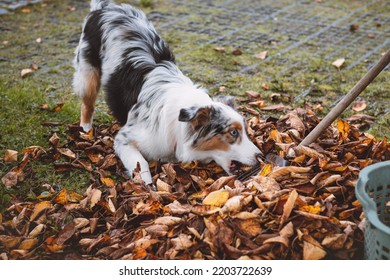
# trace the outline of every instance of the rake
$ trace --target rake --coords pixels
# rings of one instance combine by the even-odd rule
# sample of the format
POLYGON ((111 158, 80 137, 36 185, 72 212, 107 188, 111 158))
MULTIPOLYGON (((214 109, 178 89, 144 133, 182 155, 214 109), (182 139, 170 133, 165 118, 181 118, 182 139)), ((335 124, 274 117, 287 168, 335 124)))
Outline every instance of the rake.
MULTIPOLYGON (((336 119, 360 94, 383 70, 390 62, 390 48, 373 67, 368 71, 342 99, 320 122, 302 141, 298 146, 308 146, 314 142, 336 119)), ((247 180, 252 176, 254 176, 260 172, 260 166, 256 166, 256 167, 244 173, 237 177, 238 180, 243 181, 247 180)), ((275 155, 267 155, 265 158, 266 161, 274 162, 275 158, 280 160, 281 158, 275 155)), ((282 164, 287 164, 288 162, 282 159, 282 164)))

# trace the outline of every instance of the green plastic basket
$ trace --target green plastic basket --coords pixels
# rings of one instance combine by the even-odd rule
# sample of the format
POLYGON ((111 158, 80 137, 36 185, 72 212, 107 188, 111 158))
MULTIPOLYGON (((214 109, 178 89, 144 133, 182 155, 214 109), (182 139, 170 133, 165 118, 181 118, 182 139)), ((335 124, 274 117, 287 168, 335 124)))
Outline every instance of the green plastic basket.
POLYGON ((365 254, 367 259, 373 259, 390 260, 390 161, 386 161, 380 163, 374 164, 365 168, 360 172, 358 182, 355 191, 358 199, 362 205, 366 218, 366 224, 364 236, 365 240, 365 254))

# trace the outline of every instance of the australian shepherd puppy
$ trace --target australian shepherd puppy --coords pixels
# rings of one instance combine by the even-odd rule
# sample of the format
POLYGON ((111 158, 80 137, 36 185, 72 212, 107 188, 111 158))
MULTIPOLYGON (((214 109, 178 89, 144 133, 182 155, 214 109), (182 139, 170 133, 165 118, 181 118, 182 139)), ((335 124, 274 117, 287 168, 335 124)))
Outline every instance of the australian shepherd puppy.
POLYGON ((117 5, 109 0, 91 0, 91 11, 86 18, 74 61, 75 72, 73 83, 75 93, 82 99, 80 126, 87 132, 91 129, 96 98, 101 84, 105 94, 108 105, 113 114, 123 126, 116 135, 114 147, 117 155, 122 161, 130 176, 139 163, 142 178, 146 184, 153 184, 147 160, 156 160, 189 162, 195 160, 216 162, 229 174, 233 173, 237 161, 246 165, 255 165, 257 156, 262 153, 248 138, 243 117, 230 106, 221 102, 226 100, 220 97, 217 101, 210 98, 206 91, 195 84, 179 70, 175 63, 174 56, 167 45, 158 34, 143 12, 129 5, 117 5))

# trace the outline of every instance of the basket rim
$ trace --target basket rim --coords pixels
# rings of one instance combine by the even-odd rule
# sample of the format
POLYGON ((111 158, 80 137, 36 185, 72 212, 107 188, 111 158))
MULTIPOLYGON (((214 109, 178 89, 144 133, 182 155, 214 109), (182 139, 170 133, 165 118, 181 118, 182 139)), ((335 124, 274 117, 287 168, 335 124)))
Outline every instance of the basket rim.
POLYGON ((378 217, 376 204, 374 203, 365 190, 365 186, 368 182, 370 177, 370 173, 379 168, 386 168, 386 167, 390 168, 390 160, 387 161, 376 163, 365 168, 361 170, 359 174, 359 178, 356 186, 355 191, 356 196, 362 205, 367 218, 369 222, 375 226, 376 228, 380 230, 386 234, 390 235, 390 227, 384 224, 378 217))

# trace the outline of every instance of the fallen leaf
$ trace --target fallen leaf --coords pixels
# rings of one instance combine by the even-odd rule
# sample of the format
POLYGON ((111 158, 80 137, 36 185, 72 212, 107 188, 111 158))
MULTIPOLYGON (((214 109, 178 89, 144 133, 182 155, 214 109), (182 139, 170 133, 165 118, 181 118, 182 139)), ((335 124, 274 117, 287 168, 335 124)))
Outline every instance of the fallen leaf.
POLYGON ((63 155, 71 159, 76 159, 76 155, 73 151, 68 148, 57 148, 58 151, 63 155))
POLYGON ((289 246, 289 239, 285 237, 281 236, 276 236, 278 237, 273 237, 268 239, 263 242, 264 244, 273 243, 278 243, 282 244, 286 247, 288 248, 289 246))
POLYGON ((159 224, 155 224, 157 225, 152 225, 145 228, 146 232, 151 235, 153 236, 160 237, 167 235, 169 229, 168 226, 159 224))
POLYGON ((0 242, 4 248, 10 249, 14 248, 18 246, 22 240, 22 238, 21 237, 11 236, 4 235, 0 235, 0 242))
POLYGON ((344 58, 340 58, 338 59, 333 62, 332 61, 332 65, 339 69, 345 62, 345 59, 344 58))
POLYGON ((223 53, 225 52, 225 48, 223 47, 215 47, 214 50, 218 52, 223 53))
POLYGON ((198 215, 202 216, 211 215, 220 211, 222 209, 219 207, 208 205, 196 205, 191 208, 191 212, 192 212, 198 215))
POLYGON ((102 177, 104 178, 100 178, 101 182, 108 187, 111 188, 115 187, 116 183, 112 178, 106 177, 102 177))
POLYGON ((69 223, 58 233, 57 241, 56 239, 56 244, 61 245, 62 245, 73 236, 76 230, 75 225, 75 224, 73 221, 69 223))
POLYGON ((222 213, 232 213, 239 212, 241 209, 243 205, 243 202, 244 196, 240 195, 238 195, 228 199, 224 205, 221 210, 222 213))
POLYGON ((181 215, 189 213, 191 211, 190 208, 190 207, 183 206, 181 203, 175 200, 175 201, 171 203, 166 206, 171 214, 176 214, 181 215))
POLYGON ((165 216, 163 217, 158 217, 154 222, 155 224, 159 224, 169 226, 173 226, 179 224, 183 221, 182 218, 171 216, 165 216))
POLYGON ((352 110, 356 111, 357 112, 363 111, 365 108, 366 110, 367 104, 365 100, 361 100, 359 101, 355 101, 352 106, 352 110))
POLYGON ((236 49, 232 51, 232 54, 236 56, 242 55, 242 50, 240 48, 236 48, 236 49))
POLYGON ((303 244, 303 259, 306 260, 318 260, 323 259, 326 255, 327 254, 325 250, 324 250, 320 247, 314 245, 308 242, 304 241, 303 244))
POLYGON ((38 203, 37 203, 34 208, 33 212, 30 217, 30 221, 36 220, 34 219, 45 210, 48 209, 52 208, 53 205, 52 204, 50 201, 43 201, 38 203))
POLYGON ((17 161, 18 153, 17 151, 11 150, 6 150, 4 154, 4 162, 6 163, 15 162, 17 161))
POLYGON ((22 69, 20 73, 21 77, 23 78, 27 76, 33 72, 33 70, 29 68, 25 68, 27 69, 22 69))
POLYGON ((194 243, 191 239, 191 236, 186 234, 181 234, 176 238, 172 238, 171 241, 173 245, 175 250, 184 250, 189 249, 192 245, 193 247, 194 243))
POLYGON ((43 224, 39 224, 28 234, 28 238, 33 238, 41 234, 45 228, 45 225, 43 224))
POLYGON ((295 205, 295 203, 298 197, 298 194, 296 190, 294 188, 290 193, 288 198, 286 202, 283 207, 283 213, 281 217, 281 221, 280 223, 282 226, 289 217, 295 205))
POLYGON ((24 240, 19 244, 19 245, 18 249, 21 250, 27 250, 27 251, 32 249, 38 242, 38 239, 36 238, 29 238, 24 240))
POLYGON ((205 197, 202 203, 206 205, 210 205, 220 207, 224 205, 229 198, 229 192, 221 189, 210 193, 205 197))
POLYGON ((267 51, 263 51, 261 52, 260 52, 256 54, 255 55, 256 58, 263 60, 266 58, 268 52, 267 51))
POLYGON ((91 209, 100 201, 102 193, 99 189, 92 189, 91 194, 92 192, 90 200, 90 209, 91 209))

